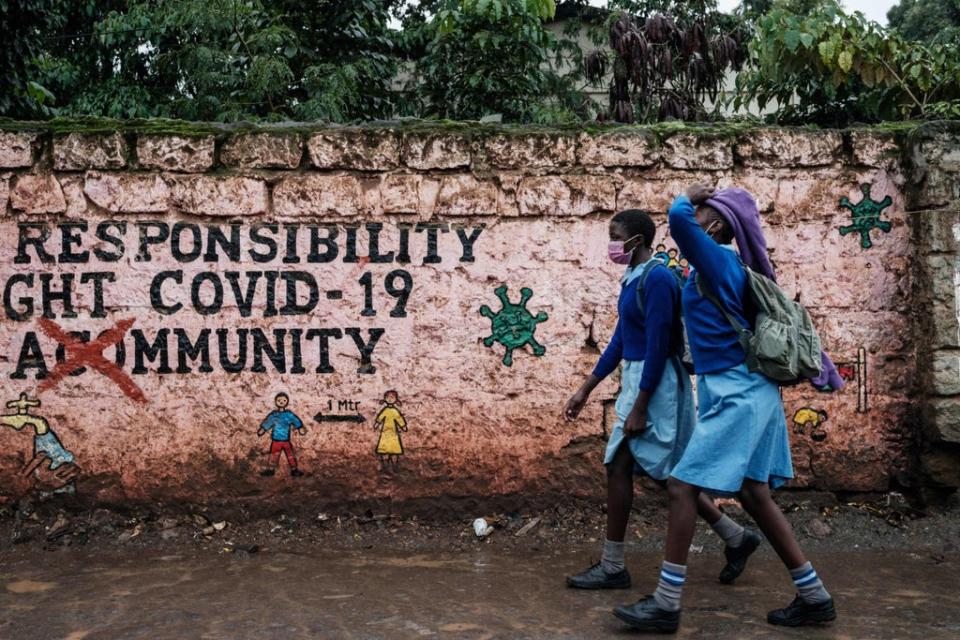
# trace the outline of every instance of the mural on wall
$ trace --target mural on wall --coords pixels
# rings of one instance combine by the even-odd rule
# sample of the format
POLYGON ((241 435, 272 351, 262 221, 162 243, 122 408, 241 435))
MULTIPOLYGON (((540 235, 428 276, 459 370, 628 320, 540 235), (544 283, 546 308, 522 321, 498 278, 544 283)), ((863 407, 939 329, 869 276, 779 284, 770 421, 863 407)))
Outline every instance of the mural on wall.
POLYGON ((828 419, 828 414, 822 410, 805 407, 795 412, 793 417, 794 433, 800 435, 804 435, 808 434, 811 439, 816 442, 822 442, 827 439, 827 434, 824 428, 824 424, 828 419))
POLYGON ((145 403, 147 399, 140 388, 115 362, 111 362, 104 357, 103 352, 106 348, 120 342, 135 321, 131 319, 120 320, 114 327, 101 333, 97 338, 90 340, 89 335, 74 335, 64 330, 47 317, 40 317, 37 326, 49 337, 57 341, 64 353, 63 357, 45 377, 41 382, 38 391, 42 392, 53 388, 65 377, 85 370, 87 366, 108 378, 128 397, 138 402, 145 403))
POLYGON ((14 380, 36 379, 43 393, 69 378, 95 372, 107 377, 131 400, 147 402, 136 376, 233 373, 335 374, 339 366, 331 354, 338 353, 361 374, 375 374, 375 352, 388 334, 391 320, 408 318, 415 288, 412 264, 437 265, 452 259, 460 264, 475 263, 477 242, 486 226, 437 223, 397 224, 388 232, 385 223, 369 222, 355 225, 282 223, 228 224, 139 220, 65 221, 54 224, 34 220, 18 222, 0 241, 10 245, 12 271, 2 283, 4 316, 13 323, 37 323, 32 328, 16 329, 10 361, 16 363, 8 377, 14 380), (123 319, 98 334, 91 328, 67 331, 58 319, 104 321, 118 298, 129 306, 150 311, 131 319, 123 319), (377 321, 375 326, 315 326, 304 321, 327 317, 331 307, 377 321), (319 278, 313 267, 341 264, 348 281, 319 278), (238 326, 239 319, 280 318, 289 320, 289 326, 238 326), (143 287, 132 286, 124 263, 136 263, 143 287), (348 345, 349 354, 336 346, 348 345))
POLYGON ((690 266, 688 260, 681 255, 675 247, 667 250, 665 244, 661 243, 655 246, 653 257, 659 260, 666 266, 675 270, 684 279, 688 278, 690 274, 690 266))
POLYGON ((303 423, 295 413, 288 409, 289 403, 289 396, 282 392, 275 396, 274 403, 276 408, 270 412, 259 426, 257 432, 258 438, 268 432, 271 436, 271 445, 268 452, 270 456, 270 467, 261 471, 262 476, 274 476, 280 464, 280 454, 284 453, 292 477, 302 477, 303 473, 298 467, 291 440, 292 430, 296 430, 301 437, 306 435, 306 429, 303 423))
POLYGON ((18 400, 8 401, 5 407, 15 409, 15 413, 0 415, 0 425, 8 426, 19 432, 26 427, 32 428, 34 434, 32 459, 21 469, 21 474, 43 480, 42 484, 57 493, 73 493, 75 489, 75 481, 80 473, 80 468, 76 465, 73 453, 66 449, 45 418, 30 413, 30 408, 40 408, 41 402, 37 399, 30 399, 26 393, 21 393, 18 400))
POLYGON ((398 393, 394 390, 390 390, 385 393, 382 401, 383 407, 376 416, 374 429, 380 431, 375 451, 379 458, 382 471, 391 469, 395 470, 399 469, 400 458, 405 452, 400 434, 408 430, 407 421, 400 411, 401 403, 398 393))
POLYGON ((884 209, 892 205, 893 201, 889 194, 881 201, 875 201, 871 196, 872 185, 865 183, 860 186, 863 196, 857 204, 852 204, 847 197, 840 198, 839 206, 850 210, 853 224, 839 227, 840 236, 845 236, 850 233, 859 233, 861 247, 866 250, 873 246, 870 234, 875 228, 888 234, 892 227, 891 222, 881 219, 881 214, 884 209))
POLYGON ((535 317, 525 307, 533 295, 532 289, 525 287, 521 289, 521 301, 516 304, 509 302, 507 285, 496 288, 495 293, 501 302, 502 309, 495 314, 486 304, 480 308, 480 314, 490 319, 493 333, 482 341, 486 347, 492 347, 495 342, 502 344, 506 349, 502 362, 506 366, 513 366, 513 351, 529 344, 534 356, 543 356, 547 349, 537 342, 534 335, 538 324, 548 321, 548 314, 540 310, 535 317))
MULTIPOLYGON (((858 349, 856 360, 851 361, 837 362, 836 365, 839 375, 847 382, 851 382, 856 381, 857 397, 857 413, 866 413, 868 409, 867 366, 867 361, 866 350, 863 346, 858 349)), ((848 388, 853 386, 848 384, 848 388)))

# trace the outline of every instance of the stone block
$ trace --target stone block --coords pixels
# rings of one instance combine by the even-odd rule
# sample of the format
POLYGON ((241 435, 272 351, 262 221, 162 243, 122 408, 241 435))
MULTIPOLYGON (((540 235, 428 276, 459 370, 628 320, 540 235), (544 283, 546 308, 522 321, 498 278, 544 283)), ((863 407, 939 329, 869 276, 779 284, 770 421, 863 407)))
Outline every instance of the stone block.
POLYGON ((923 470, 929 479, 935 483, 943 486, 956 488, 960 487, 960 451, 939 447, 932 447, 931 449, 920 454, 920 458, 923 470))
POLYGON ((346 175, 314 175, 293 176, 285 178, 275 187, 273 197, 274 212, 281 216, 320 216, 349 217, 369 212, 371 208, 364 186, 357 177, 346 175))
POLYGON ((842 135, 835 131, 808 131, 785 129, 755 129, 746 134, 737 142, 735 152, 741 158, 744 165, 750 167, 804 167, 829 166, 836 162, 842 149, 842 135))
POLYGON ((78 219, 88 219, 96 213, 94 209, 91 205, 83 190, 85 182, 85 177, 77 174, 65 174, 58 178, 66 203, 66 210, 64 214, 66 217, 78 219))
POLYGON ((895 138, 892 133, 865 129, 856 129, 849 132, 854 164, 863 166, 879 168, 892 168, 899 164, 900 150, 895 138))
POLYGON ((933 440, 954 443, 960 443, 960 398, 954 397, 938 397, 930 399, 928 416, 927 431, 933 440))
POLYGON ((576 162, 576 140, 573 136, 553 133, 532 133, 534 134, 494 135, 484 141, 483 148, 487 162, 492 166, 504 168, 537 168, 569 166, 576 162))
POLYGON ((442 176, 435 206, 434 212, 441 215, 458 216, 495 215, 498 210, 498 190, 496 184, 489 180, 481 180, 469 174, 442 176))
POLYGON ((931 378, 934 393, 941 396, 960 395, 960 353, 956 352, 937 351, 932 354, 931 367, 931 378))
POLYGON ((169 208, 170 189, 159 175, 143 174, 127 174, 90 172, 86 176, 83 191, 94 204, 109 211, 119 213, 147 213, 164 212, 169 208))
POLYGON ((57 179, 52 174, 22 174, 14 178, 14 183, 9 195, 11 204, 14 210, 29 214, 62 213, 66 211, 66 203, 63 192, 57 179))
POLYGON ((34 159, 34 149, 39 136, 35 133, 0 131, 0 168, 19 168, 32 166, 34 159))
POLYGON ((265 168, 280 169, 293 169, 299 166, 303 150, 302 138, 298 134, 265 132, 255 133, 237 134, 226 141, 221 149, 220 160, 225 166, 255 169, 265 168))
POLYGON ((912 159, 912 179, 914 186, 908 192, 907 208, 914 209, 935 208, 960 199, 960 135, 949 133, 939 133, 927 137, 915 143, 910 152, 912 159))
POLYGON ((117 169, 125 167, 128 150, 126 142, 119 132, 105 134, 89 134, 73 133, 63 136, 55 137, 53 143, 53 155, 54 169, 60 171, 72 171, 94 169, 117 169))
POLYGON ((403 135, 401 151, 401 160, 404 165, 410 168, 420 170, 443 169, 455 169, 469 166, 471 161, 471 143, 466 137, 450 133, 407 133, 403 135))
POLYGON ((733 147, 730 140, 713 136, 690 134, 680 134, 669 137, 665 142, 665 150, 662 155, 668 166, 678 169, 721 170, 733 167, 733 147))
POLYGON ((543 215, 548 216, 581 216, 599 212, 612 212, 616 206, 616 189, 612 179, 602 176, 554 176, 526 177, 520 180, 517 191, 517 199, 520 215, 531 216, 543 215))
POLYGON ((263 214, 268 212, 268 202, 266 182, 257 179, 240 177, 182 176, 175 176, 170 178, 172 183, 172 202, 182 211, 187 213, 220 217, 243 216, 263 214))
POLYGON ((960 209, 947 208, 912 212, 911 222, 918 232, 917 236, 922 246, 917 248, 923 252, 952 253, 960 252, 960 209))
POLYGON ((214 136, 141 135, 137 141, 137 153, 139 165, 143 168, 174 172, 197 173, 206 171, 213 166, 215 141, 214 136))
POLYGON ((577 143, 577 160, 579 164, 587 166, 622 167, 650 167, 656 164, 660 155, 654 144, 652 135, 642 131, 623 131, 602 133, 594 135, 584 133, 579 136, 577 143))
POLYGON ((381 206, 384 213, 393 214, 416 213, 420 211, 420 186, 423 178, 419 175, 393 174, 384 177, 380 187, 381 206))
POLYGON ((346 169, 375 171, 393 169, 399 164, 400 150, 399 135, 395 132, 383 129, 343 128, 324 131, 310 136, 307 145, 311 161, 319 169, 346 169))

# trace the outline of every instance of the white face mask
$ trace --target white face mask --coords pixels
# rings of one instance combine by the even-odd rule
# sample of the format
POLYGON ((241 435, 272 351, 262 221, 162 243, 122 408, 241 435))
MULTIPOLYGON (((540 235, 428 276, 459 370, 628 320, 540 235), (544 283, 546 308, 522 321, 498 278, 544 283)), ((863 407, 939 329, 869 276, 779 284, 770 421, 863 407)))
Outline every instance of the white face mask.
POLYGON ((705 229, 705 233, 712 238, 711 232, 716 225, 720 222, 719 220, 715 220, 705 229))

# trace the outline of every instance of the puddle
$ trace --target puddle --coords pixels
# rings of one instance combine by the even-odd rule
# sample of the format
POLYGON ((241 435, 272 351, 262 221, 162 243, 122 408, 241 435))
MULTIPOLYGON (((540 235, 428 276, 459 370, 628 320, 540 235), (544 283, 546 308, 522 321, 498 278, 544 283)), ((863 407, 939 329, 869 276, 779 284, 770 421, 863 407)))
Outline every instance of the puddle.
POLYGON ((47 591, 53 589, 58 585, 54 582, 40 582, 29 580, 22 580, 6 584, 6 589, 11 592, 19 594, 36 593, 47 591))

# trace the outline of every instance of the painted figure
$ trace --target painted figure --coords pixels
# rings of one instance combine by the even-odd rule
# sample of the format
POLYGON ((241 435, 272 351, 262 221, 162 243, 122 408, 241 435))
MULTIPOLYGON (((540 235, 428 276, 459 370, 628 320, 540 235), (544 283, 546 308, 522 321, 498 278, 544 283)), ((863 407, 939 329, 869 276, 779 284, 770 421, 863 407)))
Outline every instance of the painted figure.
POLYGON ((285 393, 278 393, 275 398, 276 409, 269 414, 260 425, 257 432, 258 437, 269 431, 271 435, 270 460, 271 467, 262 471, 261 476, 273 476, 278 466, 281 452, 285 455, 290 471, 291 476, 298 477, 304 474, 298 467, 291 441, 291 429, 296 429, 301 436, 306 435, 306 429, 299 417, 287 408, 289 404, 289 396, 285 393))
POLYGON ((45 461, 49 461, 47 468, 54 473, 54 478, 63 484, 55 488, 56 492, 73 492, 75 488, 74 481, 81 471, 76 464, 74 454, 66 449, 58 437, 43 417, 29 414, 29 408, 41 406, 40 400, 29 399, 26 393, 21 393, 18 400, 6 402, 6 407, 17 409, 15 414, 0 415, 0 425, 5 425, 19 431, 28 426, 34 429, 34 452, 32 460, 22 470, 23 476, 34 474, 45 461))
POLYGON ((664 266, 668 266, 670 261, 670 257, 666 250, 666 246, 661 243, 656 245, 655 250, 653 257, 661 262, 664 266))
POLYGON ((881 219, 881 214, 884 209, 892 205, 893 201, 889 195, 879 202, 872 199, 871 192, 871 185, 866 183, 861 185, 862 199, 855 205, 846 197, 841 198, 840 207, 850 210, 852 218, 852 224, 840 227, 839 231, 842 236, 852 233, 858 233, 861 238, 861 248, 866 249, 872 248, 873 244, 869 233, 876 229, 888 234, 892 228, 891 222, 881 219))
POLYGON ((408 427, 405 419, 399 409, 401 404, 397 391, 391 390, 384 394, 383 402, 384 406, 376 416, 374 428, 380 431, 376 452, 380 459, 382 471, 392 465, 394 469, 399 468, 399 461, 404 452, 400 432, 406 432, 408 427))
POLYGON ((533 291, 528 287, 521 288, 521 301, 516 304, 509 302, 506 285, 496 288, 495 293, 502 303, 502 309, 495 314, 486 304, 480 308, 480 313, 491 320, 492 334, 483 340, 485 347, 491 347, 496 342, 503 344, 506 349, 502 362, 505 366, 513 366, 513 351, 529 344, 535 356, 543 356, 547 348, 538 343, 534 335, 538 324, 548 320, 548 314, 542 311, 535 316, 527 310, 526 305, 533 295, 533 291))
POLYGON ((828 416, 825 411, 808 408, 801 408, 793 415, 794 433, 804 435, 806 428, 809 428, 809 435, 814 441, 821 442, 826 439, 827 435, 823 428, 823 424, 828 420, 828 416))

